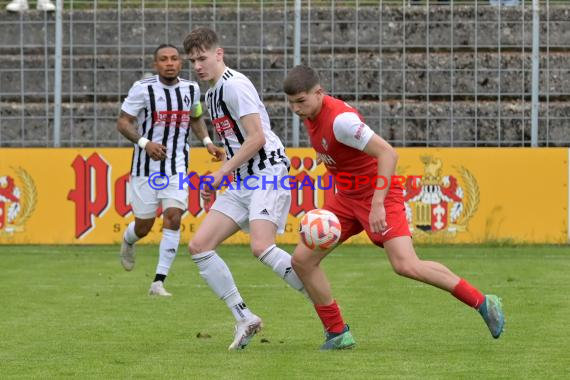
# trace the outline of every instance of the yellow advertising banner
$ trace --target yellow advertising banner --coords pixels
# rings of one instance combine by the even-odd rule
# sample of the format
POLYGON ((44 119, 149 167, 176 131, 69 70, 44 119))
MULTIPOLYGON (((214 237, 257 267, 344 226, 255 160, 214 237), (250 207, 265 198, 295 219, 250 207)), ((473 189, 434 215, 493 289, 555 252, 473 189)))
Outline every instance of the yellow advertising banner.
MULTIPOLYGON (((398 174, 407 178, 422 176, 416 186, 405 183, 406 214, 416 241, 438 243, 475 243, 491 241, 542 243, 563 243, 568 241, 568 149, 478 148, 401 148, 399 152, 398 174)), ((127 148, 89 149, 58 149, 10 148, 0 150, 0 244, 119 244, 126 227, 134 218, 128 200, 129 173, 132 150, 127 148)), ((324 166, 316 164, 314 150, 307 148, 287 149, 292 165, 290 174, 297 182, 292 191, 292 203, 285 234, 278 237, 280 243, 297 243, 298 220, 306 211, 319 207, 334 194, 334 185, 324 177, 324 166)), ((198 182, 195 190, 190 188, 189 205, 182 223, 182 240, 186 243, 197 229, 205 214, 205 206, 199 197, 198 182)), ((205 149, 191 149, 190 171, 198 174, 193 180, 216 169, 220 163, 212 163, 205 149)), ((141 243, 156 243, 160 241, 162 220, 159 216, 152 231, 141 243)), ((228 243, 250 243, 247 234, 237 233, 228 243)), ((363 233, 351 239, 351 243, 368 243, 367 237, 363 233)))

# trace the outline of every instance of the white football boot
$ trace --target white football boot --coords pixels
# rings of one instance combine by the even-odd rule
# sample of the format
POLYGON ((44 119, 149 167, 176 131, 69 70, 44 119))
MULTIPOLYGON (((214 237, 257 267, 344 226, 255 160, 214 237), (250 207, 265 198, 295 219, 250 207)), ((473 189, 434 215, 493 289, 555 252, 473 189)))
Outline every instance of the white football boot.
POLYGON ((120 257, 121 263, 123 267, 126 271, 130 271, 134 268, 135 262, 135 249, 134 245, 129 244, 123 239, 120 252, 120 257))
POLYGON ((235 336, 233 341, 228 348, 228 350, 240 350, 245 348, 253 337, 263 328, 263 322, 258 316, 254 315, 251 318, 237 322, 235 326, 235 336))
POLYGON ((172 294, 166 291, 166 290, 162 281, 155 281, 154 283, 153 281, 149 290, 149 295, 152 296, 159 296, 168 297, 172 296, 172 294))

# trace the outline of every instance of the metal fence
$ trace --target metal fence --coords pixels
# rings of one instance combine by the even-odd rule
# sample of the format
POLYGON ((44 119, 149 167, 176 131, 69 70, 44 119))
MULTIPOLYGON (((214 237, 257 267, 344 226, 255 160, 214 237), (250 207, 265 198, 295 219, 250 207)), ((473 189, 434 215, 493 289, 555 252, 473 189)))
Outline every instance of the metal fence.
MULTIPOLYGON (((61 146, 121 146, 129 143, 116 132, 115 125, 121 103, 133 82, 152 72, 152 52, 159 43, 168 42, 180 45, 187 32, 199 25, 214 27, 221 36, 229 65, 249 76, 266 104, 276 131, 287 145, 295 144, 293 117, 280 90, 282 80, 295 61, 295 16, 300 16, 300 60, 318 69, 330 94, 345 99, 358 108, 371 126, 395 146, 529 146, 531 142, 533 13, 531 1, 520 1, 514 6, 496 6, 487 1, 384 0, 376 1, 302 1, 301 11, 296 14, 294 1, 65 1, 62 17, 62 64, 61 146)), ((56 62, 56 15, 33 10, 23 13, 9 13, 0 9, 0 146, 54 146, 54 85, 56 62)), ((538 146, 569 146, 570 32, 570 4, 566 1, 549 0, 540 2, 539 41, 540 45, 538 86, 534 93, 538 101, 538 146)), ((308 144, 302 127, 298 138, 301 146, 308 144)), ((190 66, 186 65, 182 77, 192 77, 190 66)))

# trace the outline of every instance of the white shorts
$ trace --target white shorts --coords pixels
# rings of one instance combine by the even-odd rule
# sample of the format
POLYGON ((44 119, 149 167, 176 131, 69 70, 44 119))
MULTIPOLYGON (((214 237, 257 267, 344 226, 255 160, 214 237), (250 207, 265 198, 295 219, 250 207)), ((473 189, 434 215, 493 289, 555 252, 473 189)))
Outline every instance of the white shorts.
POLYGON ((283 165, 274 165, 266 168, 259 173, 255 173, 257 177, 265 176, 272 181, 277 178, 277 187, 270 183, 265 186, 262 186, 261 178, 257 183, 252 179, 247 181, 250 188, 248 189, 241 183, 239 189, 236 188, 236 184, 232 183, 233 189, 228 189, 217 197, 211 208, 224 214, 236 222, 243 231, 249 232, 249 221, 262 219, 272 221, 277 227, 277 233, 281 234, 284 233, 286 223, 290 208, 291 198, 290 190, 281 186, 279 180, 283 177, 288 175, 288 169, 283 165), (260 188, 252 189, 256 187, 260 188))
POLYGON ((163 210, 172 207, 179 208, 186 212, 188 201, 189 193, 187 184, 183 184, 183 188, 179 190, 179 179, 178 175, 168 177, 168 183, 166 177, 153 179, 152 177, 131 177, 130 184, 130 201, 135 217, 142 219, 148 219, 155 218, 157 210, 160 205, 163 210), (163 189, 159 189, 167 183, 169 184, 163 189))

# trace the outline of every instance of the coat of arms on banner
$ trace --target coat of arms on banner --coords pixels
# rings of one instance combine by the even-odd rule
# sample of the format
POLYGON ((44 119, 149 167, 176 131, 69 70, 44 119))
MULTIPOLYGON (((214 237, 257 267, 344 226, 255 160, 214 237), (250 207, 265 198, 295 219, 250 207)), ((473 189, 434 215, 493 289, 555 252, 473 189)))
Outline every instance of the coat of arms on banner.
POLYGON ((479 189, 477 181, 471 172, 464 167, 454 168, 460 176, 448 175, 442 175, 443 164, 440 159, 424 155, 421 159, 424 165, 424 172, 421 178, 414 179, 410 178, 406 184, 404 192, 404 197, 407 221, 413 233, 418 235, 442 233, 452 234, 466 230, 469 221, 477 210, 479 203, 479 189), (409 181, 416 180, 415 186, 409 181))
POLYGON ((24 230, 24 225, 34 211, 37 201, 37 193, 35 185, 30 175, 22 167, 14 170, 16 176, 6 175, 0 174, 0 236, 24 230))

